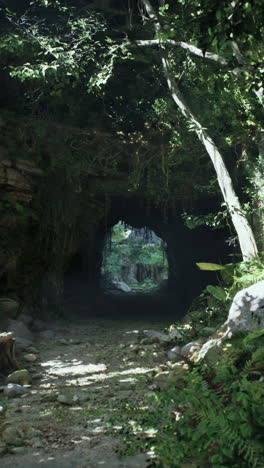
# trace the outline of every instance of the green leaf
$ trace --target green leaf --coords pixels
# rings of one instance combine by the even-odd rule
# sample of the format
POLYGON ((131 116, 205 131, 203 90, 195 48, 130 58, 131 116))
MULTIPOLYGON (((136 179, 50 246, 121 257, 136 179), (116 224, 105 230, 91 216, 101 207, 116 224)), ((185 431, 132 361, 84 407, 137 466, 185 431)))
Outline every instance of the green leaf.
POLYGON ((217 264, 213 263, 208 263, 202 262, 204 263, 196 263, 196 264, 200 270, 207 271, 216 271, 223 270, 226 268, 222 265, 217 264))
POLYGON ((225 301, 226 299, 226 293, 225 291, 222 287, 218 286, 208 285, 206 289, 211 295, 220 301, 225 301))

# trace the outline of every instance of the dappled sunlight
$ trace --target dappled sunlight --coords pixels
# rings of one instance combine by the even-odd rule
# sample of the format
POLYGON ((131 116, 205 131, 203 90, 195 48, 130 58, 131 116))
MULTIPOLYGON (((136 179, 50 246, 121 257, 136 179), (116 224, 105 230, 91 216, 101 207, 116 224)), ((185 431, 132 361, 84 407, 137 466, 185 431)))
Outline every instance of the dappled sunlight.
MULTIPOLYGON (((129 368, 129 369, 106 373, 100 373, 92 374, 87 375, 89 376, 80 377, 76 380, 67 380, 66 383, 74 385, 78 385, 80 386, 93 384, 95 382, 102 381, 110 379, 114 379, 120 382, 135 382, 136 378, 132 379, 132 378, 121 380, 115 378, 121 377, 124 375, 133 375, 137 376, 141 374, 146 374, 150 372, 152 368, 140 367, 136 367, 134 368, 129 368)), ((105 365, 105 371, 107 368, 105 365)))
POLYGON ((130 335, 139 334, 140 332, 140 330, 130 330, 125 332, 126 335, 130 335))
POLYGON ((40 364, 42 367, 47 368, 46 373, 50 375, 64 376, 75 375, 91 374, 92 373, 105 371, 107 367, 105 364, 85 364, 81 361, 74 359, 65 362, 62 358, 59 357, 54 360, 47 361, 40 364))

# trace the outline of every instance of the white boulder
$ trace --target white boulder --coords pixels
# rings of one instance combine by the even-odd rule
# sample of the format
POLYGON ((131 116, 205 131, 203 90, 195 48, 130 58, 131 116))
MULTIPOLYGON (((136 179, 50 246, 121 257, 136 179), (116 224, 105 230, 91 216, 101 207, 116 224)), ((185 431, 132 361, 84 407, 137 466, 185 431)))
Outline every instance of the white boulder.
POLYGON ((224 345, 224 341, 231 338, 234 333, 239 330, 244 330, 250 332, 255 330, 264 328, 264 280, 253 285, 238 292, 234 298, 226 321, 211 338, 201 348, 201 349, 195 352, 192 357, 195 361, 199 361, 205 359, 210 363, 216 362, 220 352, 224 345))

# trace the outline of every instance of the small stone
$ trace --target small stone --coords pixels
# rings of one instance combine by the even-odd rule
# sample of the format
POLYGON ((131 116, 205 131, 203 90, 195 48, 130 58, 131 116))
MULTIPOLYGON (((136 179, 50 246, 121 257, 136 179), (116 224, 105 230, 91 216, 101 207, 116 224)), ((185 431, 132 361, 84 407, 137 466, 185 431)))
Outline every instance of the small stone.
POLYGON ((4 407, 2 406, 0 406, 0 414, 3 414, 4 412, 4 407))
POLYGON ((26 388, 20 385, 12 383, 10 383, 5 387, 4 388, 4 395, 10 398, 20 397, 20 396, 24 395, 30 391, 26 388))
POLYGON ((16 348, 19 349, 24 350, 28 348, 28 347, 32 345, 33 336, 29 329, 28 328, 24 323, 17 320, 13 320, 9 319, 7 331, 13 332, 14 335, 16 340, 16 348))
POLYGON ((153 384, 149 386, 149 390, 153 391, 151 392, 160 391, 160 387, 156 384, 153 384))
POLYGON ((32 374, 32 380, 38 380, 42 378, 43 376, 43 374, 41 373, 34 373, 36 374, 32 374))
POLYGON ((67 405, 71 405, 72 403, 66 395, 62 394, 60 394, 59 396, 58 394, 57 400, 59 403, 67 405))
POLYGON ((190 358, 194 352, 199 350, 202 346, 203 345, 199 342, 190 342, 181 348, 181 355, 186 358, 190 358))
POLYGON ((8 375, 7 379, 6 380, 7 384, 10 383, 18 384, 24 386, 22 385, 27 385, 31 382, 31 378, 29 373, 28 370, 24 369, 20 369, 8 375))
POLYGON ((81 344, 81 341, 77 339, 70 339, 69 341, 69 345, 77 345, 81 344))
POLYGON ((62 345, 68 345, 69 343, 69 341, 68 340, 61 338, 63 339, 59 339, 57 342, 57 344, 62 345))
POLYGON ((23 357, 25 361, 26 360, 28 362, 35 362, 37 360, 37 356, 35 354, 31 353, 27 354, 26 353, 23 357))
POLYGON ((182 340, 182 338, 183 338, 181 333, 177 330, 174 330, 170 332, 169 335, 170 340, 174 340, 179 339, 177 340, 182 340))
POLYGON ((73 401, 75 397, 77 397, 79 402, 82 403, 90 399, 90 394, 88 393, 81 393, 79 394, 74 396, 73 399, 73 401))
POLYGON ((179 359, 181 354, 181 348, 180 346, 176 346, 173 348, 169 351, 168 351, 167 355, 168 357, 171 361, 179 359))
POLYGON ((9 448, 9 452, 15 455, 20 455, 24 454, 27 450, 27 448, 22 446, 17 446, 19 447, 13 447, 9 448))
POLYGON ((158 340, 158 342, 163 343, 167 343, 171 341, 171 340, 170 336, 164 333, 154 330, 147 330, 143 333, 149 338, 154 338, 158 340))

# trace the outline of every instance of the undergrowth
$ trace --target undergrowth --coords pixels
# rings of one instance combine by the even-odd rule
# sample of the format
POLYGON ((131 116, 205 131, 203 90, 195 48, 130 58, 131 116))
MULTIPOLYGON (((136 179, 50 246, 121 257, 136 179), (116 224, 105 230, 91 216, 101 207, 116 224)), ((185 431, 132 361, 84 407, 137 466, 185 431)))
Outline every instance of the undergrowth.
POLYGON ((165 392, 150 392, 140 408, 127 403, 123 409, 127 416, 127 421, 122 426, 122 433, 125 444, 123 454, 131 454, 141 450, 148 453, 151 458, 150 466, 164 468, 181 468, 191 461, 196 468, 212 467, 217 468, 232 467, 236 468, 263 467, 264 445, 264 418, 263 414, 264 392, 263 380, 264 364, 264 331, 257 331, 246 336, 241 333, 227 343, 226 350, 215 369, 202 365, 196 366, 187 376, 175 381, 175 385, 165 392))
MULTIPOLYGON (((208 467, 217 468, 264 468, 264 417, 263 413, 264 393, 264 330, 259 330, 249 334, 244 331, 237 332, 225 345, 217 363, 212 367, 203 363, 192 365, 188 374, 178 378, 168 391, 150 391, 141 406, 125 405, 123 410, 126 414, 126 422, 122 424, 122 433, 125 444, 124 455, 133 454, 140 450, 150 455, 150 466, 162 468, 185 468, 189 467, 200 468, 208 467)), ((236 292, 264 279, 264 264, 260 259, 249 263, 229 264, 222 273, 218 287, 207 288, 193 304, 189 313, 183 323, 173 325, 169 330, 176 329, 182 332, 182 343, 201 337, 210 336, 227 318, 229 307, 236 292)))
MULTIPOLYGON (((219 285, 209 285, 192 303, 189 311, 184 320, 185 330, 190 330, 185 335, 186 342, 194 336, 202 337, 212 334, 227 318, 229 309, 234 297, 237 292, 258 282, 264 280, 264 258, 261 256, 249 262, 232 263, 221 266, 221 270, 219 270, 218 277, 219 285)), ((178 329, 181 324, 177 324, 174 326, 178 329)))

